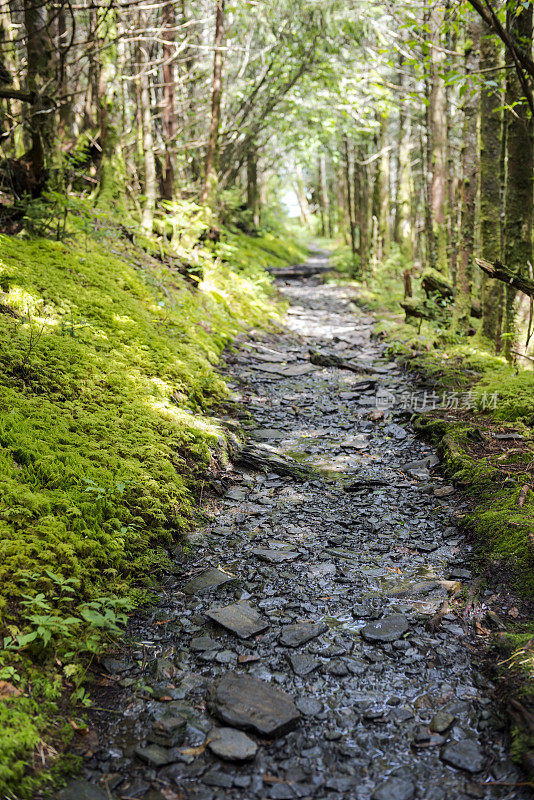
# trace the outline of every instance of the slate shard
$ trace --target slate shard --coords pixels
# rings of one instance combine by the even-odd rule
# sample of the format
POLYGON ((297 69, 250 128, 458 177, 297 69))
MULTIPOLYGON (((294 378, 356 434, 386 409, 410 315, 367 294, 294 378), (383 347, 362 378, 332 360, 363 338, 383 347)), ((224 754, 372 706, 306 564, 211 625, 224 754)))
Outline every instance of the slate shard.
POLYGON ((257 634, 269 628, 269 621, 259 613, 246 602, 239 602, 223 607, 212 607, 206 611, 206 616, 215 622, 233 633, 239 637, 245 639, 257 634))
POLYGON ((412 800, 415 794, 415 785, 409 780, 398 777, 392 777, 375 790, 372 796, 372 800, 412 800))
POLYGON ((192 595, 206 593, 216 589, 225 584, 236 580, 236 576, 217 568, 210 567, 187 583, 183 590, 187 594, 192 595))
POLYGON ((139 759, 156 768, 164 766, 170 763, 172 760, 167 749, 156 744, 151 744, 145 747, 139 747, 135 749, 135 754, 139 759))
POLYGON ((444 747, 441 753, 441 759, 446 763, 470 773, 475 773, 479 772, 484 768, 485 762, 485 758, 476 742, 470 739, 467 739, 455 742, 452 742, 444 747))
POLYGON ((58 793, 57 800, 109 800, 109 795, 104 790, 93 784, 83 780, 72 780, 58 793))
POLYGON ((282 563, 286 561, 292 561, 296 559, 301 555, 298 552, 294 551, 273 550, 265 548, 254 548, 252 553, 263 560, 269 563, 282 563))
POLYGON ((283 628, 279 641, 281 645, 291 647, 297 647, 315 638, 325 632, 329 628, 323 623, 295 623, 297 624, 288 625, 283 628))
POLYGON ((222 759, 234 761, 245 761, 253 759, 258 749, 257 744, 244 733, 232 728, 220 728, 213 731, 210 735, 208 741, 208 746, 212 753, 222 759))
POLYGON ((391 616, 378 620, 367 625, 361 631, 363 638, 372 643, 389 643, 401 638, 408 630, 409 626, 406 618, 400 615, 391 615, 391 616))
POLYGON ((228 725, 247 730, 251 730, 263 736, 277 737, 293 729, 298 724, 300 717, 292 698, 287 694, 265 682, 248 675, 231 672, 225 675, 216 685, 213 695, 213 708, 218 717, 228 725))
POLYGON ((319 661, 308 654, 304 653, 302 654, 297 652, 295 653, 291 653, 288 657, 289 661, 294 672, 299 676, 304 677, 317 669, 319 665, 319 661))

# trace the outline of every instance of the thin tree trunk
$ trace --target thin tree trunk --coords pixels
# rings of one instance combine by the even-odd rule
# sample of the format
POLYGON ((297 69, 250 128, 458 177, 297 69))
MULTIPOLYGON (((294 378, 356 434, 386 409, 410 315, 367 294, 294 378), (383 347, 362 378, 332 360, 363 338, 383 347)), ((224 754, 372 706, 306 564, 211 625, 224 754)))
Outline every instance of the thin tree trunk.
POLYGON ((165 142, 165 158, 162 181, 162 195, 165 200, 172 201, 174 197, 175 174, 174 165, 174 154, 176 130, 175 87, 175 72, 173 59, 174 55, 176 16, 173 2, 170 0, 163 5, 162 16, 163 28, 162 37, 164 41, 163 46, 163 123, 165 142))
POLYGON ((45 183, 46 167, 52 156, 54 116, 51 98, 53 91, 53 48, 47 22, 46 3, 39 0, 24 0, 24 23, 26 34, 27 72, 27 84, 29 92, 33 94, 29 117, 31 144, 30 156, 35 189, 38 193, 45 183))
POLYGON ((389 255, 391 242, 390 214, 390 195, 391 189, 390 184, 391 176, 390 149, 385 147, 387 140, 387 118, 383 117, 381 121, 380 132, 380 146, 383 152, 381 158, 380 209, 380 230, 381 252, 381 259, 385 258, 389 255))
POLYGON ((351 154, 350 152, 348 138, 344 136, 345 166, 345 182, 347 206, 350 240, 353 265, 353 270, 355 265, 356 251, 355 226, 353 213, 351 167, 351 154))
POLYGON ((206 156, 204 185, 201 198, 203 203, 212 202, 216 191, 218 166, 218 154, 222 87, 222 46, 224 34, 224 6, 225 0, 216 0, 216 11, 214 45, 214 57, 211 106, 211 116, 206 156))
MULTIPOLYGON (((513 114, 508 112, 506 137, 507 157, 507 172, 505 192, 504 237, 504 259, 507 266, 522 274, 528 274, 528 262, 532 260, 532 222, 533 204, 532 183, 533 169, 532 124, 527 104, 510 56, 507 51, 506 63, 508 67, 506 81, 506 104, 513 109, 513 114)), ((530 52, 532 45, 532 5, 522 5, 518 14, 515 9, 507 12, 507 28, 521 42, 526 52, 530 52)), ((515 303, 516 291, 513 286, 505 286, 505 306, 503 323, 504 343, 504 351, 507 357, 511 358, 514 347, 515 325, 515 303)))
POLYGON ((354 191, 357 223, 359 231, 359 244, 358 251, 360 262, 360 269, 363 277, 365 278, 369 270, 369 183, 367 166, 364 165, 366 153, 364 148, 359 148, 357 156, 357 160, 361 163, 355 165, 354 174, 354 191))
MULTIPOLYGON (((393 169, 392 192, 393 217, 392 228, 392 241, 400 246, 401 243, 402 200, 401 195, 402 190, 404 143, 405 126, 406 119, 404 109, 404 103, 402 97, 399 100, 398 123, 398 137, 396 145, 393 152, 393 169)), ((398 59, 399 70, 397 78, 397 83, 402 94, 403 80, 403 56, 399 52, 398 59)))
MULTIPOLYGON (((140 75, 139 79, 140 89, 140 112, 142 132, 142 143, 144 162, 144 201, 142 219, 142 228, 147 234, 151 234, 153 230, 153 221, 155 208, 157 185, 156 166, 154 150, 153 127, 151 108, 151 100, 149 70, 149 55, 147 51, 148 43, 143 41, 139 47, 140 75)), ((140 11, 139 16, 139 29, 142 31, 146 29, 146 19, 140 11)))
POLYGON ((442 21, 443 7, 439 2, 434 2, 431 7, 429 17, 431 44, 431 62, 432 66, 428 116, 431 147, 431 157, 429 163, 431 173, 430 196, 432 215, 432 231, 434 242, 435 268, 444 273, 448 273, 447 256, 446 197, 446 136, 447 130, 445 85, 442 74, 445 66, 446 55, 441 47, 441 38, 440 33, 442 21))
POLYGON ((247 206, 251 214, 254 227, 257 228, 260 223, 260 200, 258 188, 258 163, 257 150, 255 144, 251 142, 247 156, 247 206))
POLYGON ((463 112, 463 123, 462 138, 463 144, 461 161, 462 168, 461 217, 460 244, 458 257, 453 316, 453 329, 460 333, 467 333, 470 325, 471 295, 473 268, 473 252, 475 228, 475 208, 477 192, 477 125, 478 103, 475 81, 473 74, 477 67, 481 29, 479 18, 471 14, 469 29, 469 42, 465 56, 465 69, 466 73, 463 112))
POLYGON ((321 208, 322 236, 332 235, 332 231, 327 229, 327 225, 329 218, 329 207, 328 190, 326 170, 326 158, 323 152, 319 157, 319 191, 321 208))
MULTIPOLYGON (((501 254, 501 237, 500 232, 501 218, 501 178, 499 170, 500 164, 502 121, 501 111, 502 99, 500 87, 494 85, 498 75, 499 53, 494 37, 486 34, 481 42, 481 70, 491 71, 491 84, 482 88, 480 110, 480 207, 481 247, 482 257, 491 262, 499 261, 501 254)), ((503 284, 490 280, 484 272, 482 283, 482 334, 495 343, 496 350, 500 350, 503 296, 503 284)))

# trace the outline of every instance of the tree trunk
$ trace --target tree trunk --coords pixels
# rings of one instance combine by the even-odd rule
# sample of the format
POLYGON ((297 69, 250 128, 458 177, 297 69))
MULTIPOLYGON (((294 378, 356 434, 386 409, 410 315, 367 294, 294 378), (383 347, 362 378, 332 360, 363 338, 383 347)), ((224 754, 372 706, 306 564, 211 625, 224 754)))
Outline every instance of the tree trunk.
POLYGON ((212 203, 216 192, 218 167, 218 154, 222 87, 222 46, 224 34, 224 0, 216 0, 216 8, 212 91, 211 110, 211 116, 206 156, 204 185, 201 199, 203 203, 212 203))
POLYGON ((356 251, 355 226, 353 212, 352 191, 352 179, 351 175, 352 171, 351 156, 349 145, 348 138, 344 136, 345 166, 345 182, 349 230, 353 267, 353 271, 355 267, 356 251))
POLYGON ((434 241, 435 268, 444 273, 448 273, 447 254, 446 196, 446 136, 447 130, 445 85, 442 74, 445 67, 446 55, 441 47, 441 30, 443 7, 438 1, 431 5, 429 17, 431 44, 431 80, 429 100, 429 128, 431 148, 431 156, 429 166, 431 171, 430 192, 432 219, 432 233, 434 241))
POLYGON ((391 188, 390 183, 391 177, 390 148, 386 147, 387 137, 387 117, 381 118, 380 135, 380 146, 382 153, 380 159, 381 165, 380 169, 381 173, 380 194, 380 229, 381 259, 385 258, 389 255, 391 242, 390 214, 390 198, 391 188))
POLYGON ((175 84, 174 53, 176 18, 173 1, 170 0, 163 5, 162 16, 163 28, 162 35, 163 41, 163 123, 165 142, 165 158, 162 181, 162 195, 165 200, 172 201, 174 197, 175 174, 174 165, 174 156, 176 129, 175 84))
MULTIPOLYGON (((404 108, 404 102, 401 96, 399 100, 398 123, 398 136, 396 145, 393 151, 392 202, 393 206, 392 241, 400 246, 402 242, 401 230, 402 212, 402 192, 404 144, 405 124, 406 120, 404 108)), ((398 58, 399 71, 397 78, 397 84, 402 92, 403 82, 403 64, 404 58, 400 52, 398 58)))
POLYGON ((453 317, 453 328, 456 332, 467 334, 470 325, 471 295, 473 268, 473 253, 475 226, 475 207, 477 191, 477 124, 478 102, 475 80, 473 74, 477 67, 480 37, 481 32, 479 18, 471 14, 469 29, 469 39, 466 46, 465 59, 465 88, 463 108, 462 151, 461 162, 462 168, 461 215, 460 242, 458 256, 453 317))
POLYGON ((358 252, 360 260, 360 269, 364 279, 369 270, 369 187, 367 166, 364 164, 366 155, 364 147, 358 149, 358 160, 360 163, 355 165, 354 176, 354 192, 357 224, 359 232, 359 243, 358 252))
MULTIPOLYGON (((153 221, 155 208, 157 185, 156 166, 154 150, 153 127, 149 72, 149 64, 148 41, 142 41, 139 47, 140 74, 139 78, 140 90, 140 112, 142 132, 142 142, 144 161, 144 202, 142 218, 142 228, 146 234, 151 234, 153 230, 153 221)), ((146 19, 140 11, 139 16, 139 31, 146 31, 146 19)))
POLYGON ((257 166, 258 162, 256 146, 251 142, 247 155, 247 206, 251 214, 253 224, 255 228, 259 227, 260 221, 260 200, 258 188, 258 171, 257 166))
MULTIPOLYGON (((533 204, 532 187, 533 165, 532 136, 532 122, 526 101, 510 55, 507 51, 506 63, 509 68, 506 74, 506 104, 514 110, 507 114, 506 150, 507 154, 507 171, 505 191, 504 241, 504 260, 507 266, 516 272, 526 274, 528 269, 527 263, 532 260, 532 222, 533 204)), ((507 27, 517 40, 521 41, 524 51, 530 52, 532 45, 532 5, 522 5, 518 14, 515 9, 507 12, 507 27)), ((514 348, 515 320, 515 301, 516 291, 513 286, 505 286, 505 306, 503 323, 504 343, 503 350, 510 359, 514 348)))
MULTIPOLYGON (((481 250, 483 258, 491 262, 497 261, 501 256, 501 189, 500 162, 502 119, 501 109, 502 99, 500 87, 495 87, 498 71, 491 72, 491 84, 482 87, 480 110, 480 216, 481 250)), ((494 342, 497 352, 500 348, 503 296, 503 285, 497 282, 489 280, 484 273, 482 284, 482 334, 494 342)), ((482 40, 480 69, 490 71, 499 66, 499 52, 493 36, 485 35, 482 40)))
POLYGON ((332 235, 332 232, 329 228, 329 207, 328 190, 326 170, 326 158, 324 154, 319 155, 319 191, 321 211, 321 216, 322 236, 332 235))
POLYGON ((39 0, 24 0, 24 23, 26 34, 27 68, 27 85, 29 93, 33 96, 29 116, 29 125, 31 144, 30 157, 36 194, 41 190, 45 182, 46 168, 51 159, 53 147, 54 116, 52 103, 54 66, 53 61, 53 47, 47 23, 46 3, 39 0))

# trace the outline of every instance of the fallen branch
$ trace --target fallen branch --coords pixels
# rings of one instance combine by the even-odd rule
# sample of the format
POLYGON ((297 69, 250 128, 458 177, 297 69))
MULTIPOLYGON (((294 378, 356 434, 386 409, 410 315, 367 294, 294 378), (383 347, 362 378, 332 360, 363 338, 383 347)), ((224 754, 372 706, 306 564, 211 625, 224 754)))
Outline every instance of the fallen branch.
POLYGON ((493 263, 484 260, 476 258, 474 262, 490 277, 502 281, 531 297, 534 297, 534 281, 524 277, 520 274, 515 273, 508 267, 497 261, 493 263))
POLYGON ((311 349, 309 350, 310 358, 310 362, 315 365, 320 366, 333 367, 341 369, 345 369, 357 373, 364 373, 369 371, 368 368, 361 365, 355 364, 335 354, 325 354, 315 350, 311 349))

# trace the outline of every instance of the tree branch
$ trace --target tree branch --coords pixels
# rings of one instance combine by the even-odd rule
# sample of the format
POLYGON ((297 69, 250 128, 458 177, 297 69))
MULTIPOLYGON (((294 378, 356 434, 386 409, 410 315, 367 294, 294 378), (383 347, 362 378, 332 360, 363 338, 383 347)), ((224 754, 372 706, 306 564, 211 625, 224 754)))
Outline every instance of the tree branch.
POLYGON ((475 258, 476 264, 490 277, 501 281, 512 286, 530 297, 534 297, 534 281, 515 273, 509 268, 498 261, 494 263, 488 262, 483 259, 475 258))

